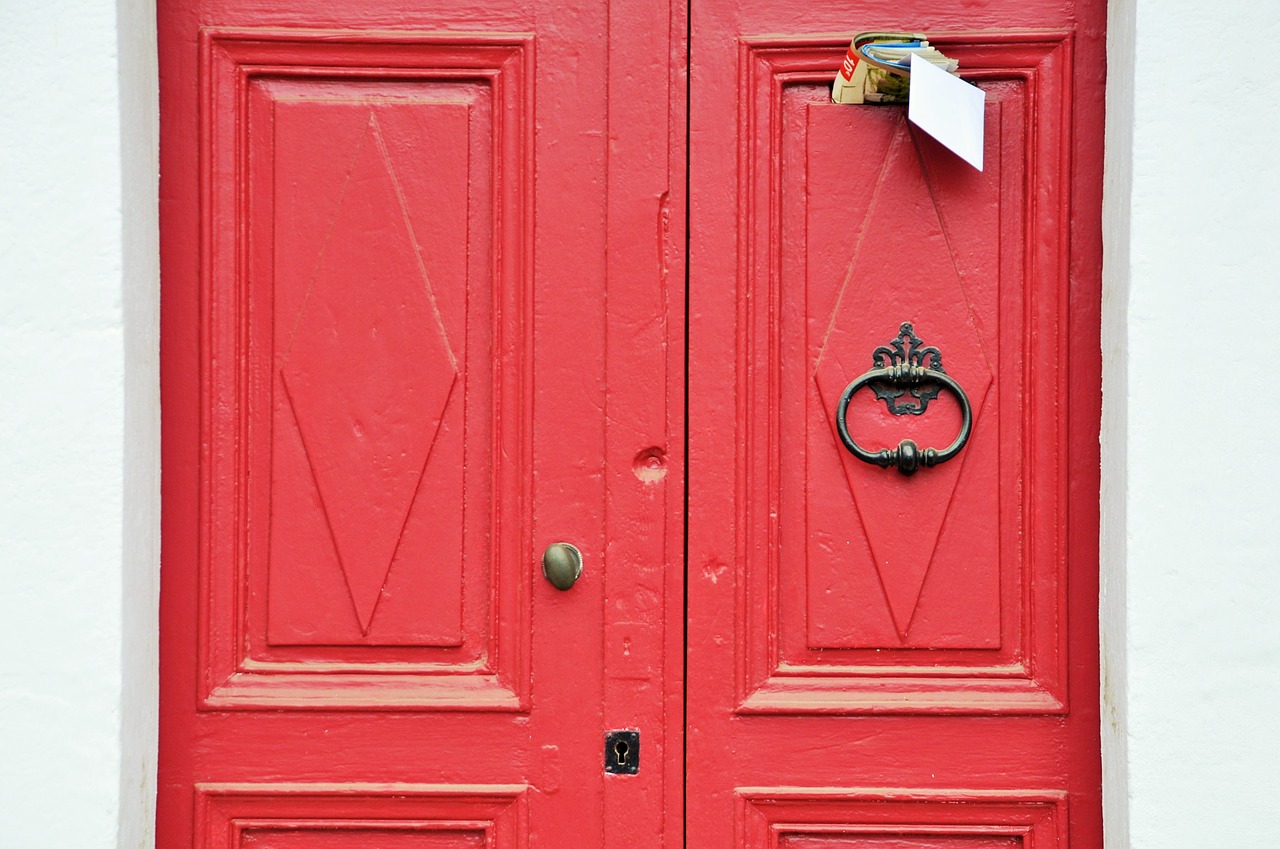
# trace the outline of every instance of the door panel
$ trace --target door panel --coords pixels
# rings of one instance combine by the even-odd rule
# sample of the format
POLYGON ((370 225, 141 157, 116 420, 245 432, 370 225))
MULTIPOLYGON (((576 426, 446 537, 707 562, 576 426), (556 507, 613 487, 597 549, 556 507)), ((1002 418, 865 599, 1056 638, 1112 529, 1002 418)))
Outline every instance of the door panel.
POLYGON ((667 309, 683 301, 683 125, 683 13, 658 3, 392 3, 310 4, 199 0, 161 3, 164 500, 159 845, 166 847, 520 847, 678 840, 681 821, 682 451, 678 440, 683 326, 667 309), (641 730, 641 775, 604 775, 604 733, 616 727, 641 730), (557 591, 539 572, 542 549, 557 540, 575 544, 586 564, 571 590, 557 591), (628 66, 606 62, 617 41, 642 33, 647 60, 628 66), (646 71, 644 91, 613 106, 607 92, 646 71), (605 829, 607 811, 636 821, 630 830, 605 829))
MULTIPOLYGON (((693 5, 691 82, 688 643, 688 845, 702 847, 1097 847, 1101 845, 1097 720, 1096 551, 1098 219, 1102 4, 987 4, 981 12, 875 4, 856 19, 820 6, 712 1, 693 5), (855 29, 922 29, 986 92, 985 171, 977 172, 914 128, 900 106, 830 104, 830 85, 855 29), (954 460, 907 475, 861 462, 844 447, 835 424, 842 392, 896 350, 929 356, 968 394, 973 435, 954 460)), ((940 450, 962 427, 955 397, 881 385, 852 396, 848 430, 867 450, 893 449, 904 439, 940 450)))
POLYGON ((195 845, 221 849, 353 849, 374 845, 388 849, 478 849, 490 846, 505 849, 526 845, 528 824, 523 815, 524 787, 451 788, 406 786, 273 784, 252 786, 213 785, 198 788, 195 845))
MULTIPOLYGON (((751 494, 739 501, 749 663, 741 697, 743 710, 1007 712, 1061 710, 1062 568, 1060 464, 1065 386, 1057 356, 1065 341, 1059 298, 1067 286, 1056 230, 1067 184, 1057 174, 1069 125, 1031 123, 1032 116, 1061 113, 1070 56, 1062 35, 934 39, 987 88, 987 170, 959 169, 952 155, 908 122, 903 107, 851 108, 829 103, 830 60, 847 41, 747 41, 743 60, 751 71, 750 108, 742 156, 748 242, 736 387, 743 394, 736 465, 751 494), (942 367, 965 389, 973 409, 973 436, 955 460, 909 477, 862 463, 840 445, 834 422, 838 401, 849 381, 873 366, 873 351, 893 346, 937 349, 942 367)), ((960 429, 960 407, 949 393, 932 399, 919 415, 892 415, 887 404, 867 390, 855 396, 846 417, 852 434, 874 450, 910 437, 921 446, 946 446, 960 429)))
POLYGON ((849 791, 826 789, 820 792, 794 790, 778 791, 746 788, 738 792, 744 848, 785 847, 796 849, 1004 849, 1066 845, 1065 803, 1061 794, 1037 798, 1030 795, 920 792, 897 794, 880 791, 849 791))
POLYGON ((341 41, 274 32, 204 31, 210 192, 200 217, 211 223, 205 362, 209 484, 202 644, 209 706, 428 705, 469 709, 523 707, 528 697, 528 570, 514 568, 530 551, 530 479, 520 468, 530 455, 530 339, 526 337, 520 256, 495 247, 520 244, 528 197, 517 179, 495 186, 494 175, 527 175, 529 43, 525 40, 348 37, 341 41), (395 63, 397 78, 367 70, 395 63))

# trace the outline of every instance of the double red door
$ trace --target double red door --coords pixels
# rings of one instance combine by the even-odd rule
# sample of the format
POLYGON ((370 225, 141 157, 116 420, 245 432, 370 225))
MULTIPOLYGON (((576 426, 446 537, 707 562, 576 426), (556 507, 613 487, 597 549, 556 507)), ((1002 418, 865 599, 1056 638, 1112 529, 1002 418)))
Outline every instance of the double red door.
POLYGON ((1102 3, 931 3, 655 2, 270 3, 201 0, 161 4, 164 500, 159 846, 207 849, 430 849, 576 846, 831 849, 1097 849, 1100 845, 1096 543, 1102 3), (852 30, 922 28, 986 91, 986 170, 978 173, 914 129, 899 106, 834 106, 827 95, 852 30), (928 459, 914 475, 860 461, 844 443, 887 452, 909 438, 928 459), (543 577, 542 552, 563 541, 581 552, 582 575, 566 590, 543 577), (851 396, 840 435, 841 395, 870 369, 916 365, 915 384, 873 380, 851 396), (927 465, 963 429, 971 436, 948 461, 927 465))

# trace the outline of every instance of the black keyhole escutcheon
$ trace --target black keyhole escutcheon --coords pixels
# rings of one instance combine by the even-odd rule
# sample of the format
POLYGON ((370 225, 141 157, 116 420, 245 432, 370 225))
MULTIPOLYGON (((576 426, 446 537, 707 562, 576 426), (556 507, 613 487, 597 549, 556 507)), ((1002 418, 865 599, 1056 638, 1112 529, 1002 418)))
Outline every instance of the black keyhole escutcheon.
POLYGON ((639 732, 635 730, 616 730, 606 733, 604 752, 604 765, 606 773, 632 775, 638 773, 639 765, 639 732))

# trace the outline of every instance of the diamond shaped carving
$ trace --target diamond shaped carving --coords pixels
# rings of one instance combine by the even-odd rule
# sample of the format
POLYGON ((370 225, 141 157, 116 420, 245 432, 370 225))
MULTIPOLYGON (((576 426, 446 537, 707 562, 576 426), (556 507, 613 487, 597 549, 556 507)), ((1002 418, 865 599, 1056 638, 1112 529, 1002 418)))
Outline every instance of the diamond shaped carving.
MULTIPOLYGON (((846 277, 813 374, 831 429, 831 450, 841 453, 844 473, 874 559, 877 573, 899 637, 905 640, 964 464, 965 452, 952 461, 907 477, 857 461, 843 449, 836 432, 835 411, 844 387, 873 366, 873 352, 896 335, 902 322, 911 322, 919 336, 940 349, 948 372, 968 392, 974 414, 973 430, 981 428, 982 409, 992 381, 991 368, 984 353, 921 152, 904 115, 887 146, 873 198, 861 227, 851 230, 856 239, 846 277)), ((959 409, 946 392, 918 416, 894 416, 869 393, 859 393, 850 407, 848 422, 856 440, 869 450, 895 447, 903 437, 939 449, 949 444, 959 429, 959 409)))
POLYGON ((360 627, 367 634, 458 374, 457 362, 437 310, 409 213, 374 112, 349 159, 351 163, 280 371, 360 627))

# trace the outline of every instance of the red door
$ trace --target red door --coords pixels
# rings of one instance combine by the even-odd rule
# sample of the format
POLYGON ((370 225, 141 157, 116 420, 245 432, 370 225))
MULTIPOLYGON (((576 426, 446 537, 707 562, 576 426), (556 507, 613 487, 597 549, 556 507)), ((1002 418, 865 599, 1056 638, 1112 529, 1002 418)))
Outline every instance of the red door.
POLYGON ((688 595, 688 845, 700 849, 992 849, 1101 847, 1097 655, 1098 330, 1103 3, 753 3, 707 0, 692 4, 690 239, 688 595), (923 29, 986 92, 985 171, 976 171, 906 122, 905 106, 835 106, 828 95, 853 30, 923 29), (912 474, 862 461, 845 444, 837 425, 848 389, 848 440, 871 460, 911 439, 925 463, 912 474), (928 466, 963 430, 962 393, 970 406, 971 437, 948 461, 928 466), (887 378, 894 366, 918 368, 914 381, 887 378))
POLYGON ((275 849, 632 846, 834 849, 1100 848, 1096 608, 1099 231, 1103 3, 922 4, 922 18, 901 2, 834 11, 811 3, 695 3, 619 2, 299 3, 199 0, 161 4, 164 499, 159 847, 275 849), (826 96, 852 30, 922 27, 987 91, 986 171, 977 173, 907 125, 901 107, 835 107, 826 96), (869 450, 947 446, 961 429, 963 392, 972 435, 951 459, 908 476, 856 460, 835 427, 842 392, 899 351, 960 387, 867 385, 848 402, 848 439, 869 450), (543 578, 542 552, 559 541, 581 551, 583 574, 567 591, 543 578))
POLYGON ((161 3, 164 499, 159 846, 210 849, 381 849, 668 844, 681 839, 681 496, 679 399, 682 325, 665 311, 682 300, 683 158, 663 155, 677 137, 668 82, 684 73, 664 4, 508 0, 419 4, 196 1, 161 3), (559 541, 577 547, 585 567, 573 587, 561 591, 542 576, 542 552, 559 541), (605 734, 608 730, 640 731, 623 759, 643 765, 637 774, 605 774, 605 734), (630 65, 608 63, 623 39, 644 58, 630 65))

